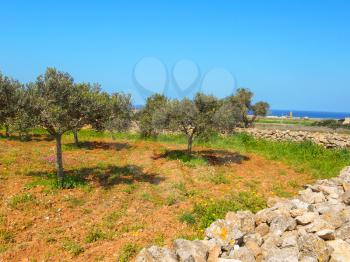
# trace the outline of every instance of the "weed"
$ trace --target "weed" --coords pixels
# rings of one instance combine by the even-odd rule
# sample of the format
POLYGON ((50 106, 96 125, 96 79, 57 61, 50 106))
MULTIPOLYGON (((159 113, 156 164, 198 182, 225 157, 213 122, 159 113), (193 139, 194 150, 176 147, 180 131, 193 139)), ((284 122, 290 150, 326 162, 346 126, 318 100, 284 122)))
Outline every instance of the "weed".
POLYGON ((219 174, 215 174, 210 176, 209 180, 214 184, 216 185, 223 184, 229 184, 230 181, 228 179, 224 174, 220 173, 219 174))
POLYGON ((295 189, 299 187, 299 185, 297 181, 293 180, 292 180, 288 182, 288 185, 293 188, 295 189))
POLYGON ((170 194, 166 199, 166 201, 165 201, 168 206, 171 206, 177 203, 178 201, 176 194, 170 194))
POLYGON ((100 229, 95 227, 89 231, 86 236, 85 241, 88 243, 92 243, 97 241, 100 240, 106 239, 107 237, 106 233, 105 233, 100 229))
POLYGON ((29 193, 25 193, 27 194, 16 195, 10 198, 8 202, 8 205, 13 208, 15 208, 22 204, 34 201, 35 197, 31 194, 29 193))
POLYGON ((0 230, 0 244, 6 244, 13 243, 14 241, 14 236, 10 231, 4 230, 0 230))
POLYGON ((250 210, 254 213, 266 207, 266 203, 265 199, 264 199, 253 192, 241 192, 237 194, 229 196, 223 199, 216 200, 212 200, 196 204, 191 212, 184 213, 180 218, 186 223, 190 222, 192 224, 200 230, 203 230, 209 226, 212 222, 225 216, 227 212, 231 211, 246 210, 250 210))
POLYGON ((126 194, 131 194, 139 187, 135 184, 130 184, 126 186, 123 190, 123 192, 128 193, 126 194))
POLYGON ((195 224, 196 221, 192 213, 186 212, 182 214, 179 219, 182 223, 185 223, 191 225, 195 224))
POLYGON ((68 252, 74 256, 77 256, 83 252, 84 252, 84 248, 77 243, 71 240, 65 240, 64 242, 63 240, 62 247, 63 249, 68 252))
POLYGON ((274 186, 273 184, 272 190, 278 197, 287 198, 292 196, 292 193, 289 192, 285 190, 284 186, 281 184, 275 184, 274 186))
POLYGON ((208 161, 204 158, 198 155, 189 155, 185 152, 175 150, 177 151, 168 151, 165 153, 168 159, 173 160, 177 160, 181 162, 185 165, 192 168, 200 166, 207 165, 208 163, 208 161))
POLYGON ((161 232, 159 235, 158 233, 154 240, 154 244, 158 246, 164 246, 165 242, 165 238, 163 234, 161 232))
POLYGON ((189 190, 187 189, 185 184, 182 182, 178 182, 180 183, 176 183, 172 186, 179 191, 180 191, 181 194, 186 197, 192 197, 197 193, 193 190, 189 190))
POLYGON ((80 206, 82 206, 85 202, 85 200, 81 198, 77 198, 72 196, 66 196, 64 199, 64 201, 68 202, 68 207, 70 208, 74 208, 80 206))
POLYGON ((130 244, 127 244, 122 248, 118 257, 118 262, 127 262, 131 261, 131 260, 137 253, 140 249, 139 246, 133 243, 128 243, 130 244))
POLYGON ((33 188, 39 186, 43 186, 47 188, 52 190, 57 189, 67 189, 80 188, 84 190, 85 191, 89 191, 90 189, 89 185, 87 183, 84 179, 77 175, 65 175, 62 180, 63 181, 58 181, 56 174, 48 174, 30 183, 26 184, 25 188, 28 189, 33 188))

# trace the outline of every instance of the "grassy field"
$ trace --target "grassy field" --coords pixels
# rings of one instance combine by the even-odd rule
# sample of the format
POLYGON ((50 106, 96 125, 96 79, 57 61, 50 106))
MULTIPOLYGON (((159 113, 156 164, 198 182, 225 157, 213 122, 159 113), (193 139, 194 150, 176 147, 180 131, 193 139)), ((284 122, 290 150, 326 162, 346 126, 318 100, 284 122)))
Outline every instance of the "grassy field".
POLYGON ((256 123, 271 124, 282 124, 293 125, 312 126, 315 122, 315 120, 309 119, 284 119, 282 118, 278 119, 264 118, 260 118, 255 121, 256 123))
POLYGON ((180 135, 162 135, 155 139, 143 140, 136 133, 109 134, 83 130, 79 134, 81 142, 78 147, 73 144, 72 134, 65 135, 63 142, 65 171, 64 189, 58 188, 54 174, 55 166, 54 142, 41 130, 32 130, 34 140, 23 142, 16 137, 8 139, 0 136, 0 260, 17 261, 24 259, 43 261, 72 260, 81 261, 130 261, 140 248, 154 244, 161 245, 171 245, 172 240, 179 237, 191 239, 202 237, 204 228, 230 210, 249 209, 255 211, 265 207, 265 199, 270 196, 290 197, 298 191, 304 183, 311 183, 315 179, 336 176, 341 168, 350 164, 350 153, 346 151, 327 150, 313 144, 275 143, 255 139, 243 134, 226 137, 213 136, 209 141, 200 141, 195 144, 193 157, 188 157, 184 152, 186 139, 180 135))

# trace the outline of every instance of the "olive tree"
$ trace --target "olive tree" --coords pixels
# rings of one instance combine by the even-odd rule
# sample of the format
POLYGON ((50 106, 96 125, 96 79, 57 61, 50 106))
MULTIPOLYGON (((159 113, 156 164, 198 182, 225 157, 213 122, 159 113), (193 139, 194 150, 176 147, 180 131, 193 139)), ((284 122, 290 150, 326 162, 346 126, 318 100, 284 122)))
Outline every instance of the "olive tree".
POLYGON ((19 94, 21 88, 21 84, 17 81, 5 76, 0 73, 0 124, 5 127, 5 133, 7 137, 10 135, 10 127, 15 117, 18 110, 18 106, 19 94))
POLYGON ((167 102, 166 106, 156 111, 153 117, 153 124, 154 128, 163 129, 175 132, 180 132, 185 134, 187 138, 187 149, 188 155, 192 153, 193 140, 200 135, 210 130, 216 129, 217 127, 216 123, 221 118, 216 115, 217 112, 220 107, 220 102, 214 96, 210 96, 198 93, 193 100, 186 98, 182 100, 172 100, 167 102))
POLYGON ((118 93, 114 93, 110 96, 108 104, 106 118, 104 119, 100 119, 104 122, 101 122, 103 129, 107 130, 111 132, 120 132, 128 130, 130 126, 133 115, 133 110, 131 96, 130 94, 118 93))
POLYGON ((137 121, 140 129, 141 136, 146 137, 156 136, 158 131, 154 128, 153 123, 153 116, 155 112, 165 107, 167 102, 167 98, 163 95, 159 94, 155 94, 147 98, 145 106, 136 114, 137 121))
POLYGON ((258 102, 255 104, 253 104, 252 99, 254 95, 249 89, 243 88, 239 88, 234 95, 229 98, 230 101, 239 111, 241 125, 246 128, 247 127, 253 122, 254 122, 257 116, 265 116, 268 112, 269 108, 269 104, 265 102, 258 102), (253 118, 250 118, 248 114, 253 113, 253 118))

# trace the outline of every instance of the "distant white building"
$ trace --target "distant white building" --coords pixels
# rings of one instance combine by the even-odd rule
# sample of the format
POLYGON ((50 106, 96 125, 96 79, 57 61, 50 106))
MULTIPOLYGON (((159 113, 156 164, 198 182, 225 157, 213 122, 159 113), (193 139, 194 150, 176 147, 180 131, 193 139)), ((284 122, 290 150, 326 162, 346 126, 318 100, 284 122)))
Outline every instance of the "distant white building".
POLYGON ((342 123, 345 125, 350 125, 350 118, 345 118, 344 122, 342 123))

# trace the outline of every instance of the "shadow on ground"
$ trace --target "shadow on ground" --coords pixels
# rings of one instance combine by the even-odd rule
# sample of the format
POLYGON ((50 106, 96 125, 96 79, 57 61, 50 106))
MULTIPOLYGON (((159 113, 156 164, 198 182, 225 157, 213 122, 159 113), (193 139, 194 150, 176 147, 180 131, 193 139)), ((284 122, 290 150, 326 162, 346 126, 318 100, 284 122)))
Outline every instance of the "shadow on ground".
MULTIPOLYGON (((110 188, 115 185, 120 184, 131 184, 135 182, 146 182, 152 184, 158 184, 164 180, 164 178, 155 173, 145 172, 141 167, 134 165, 117 166, 113 165, 102 167, 99 166, 87 168, 83 168, 71 170, 65 170, 65 179, 69 180, 73 183, 81 184, 85 184, 89 183, 96 184, 106 189, 110 188)), ((29 176, 38 177, 42 179, 49 179, 56 178, 54 174, 49 172, 29 172, 27 175, 29 176)), ((72 188, 73 187, 68 186, 67 188, 72 188)))
POLYGON ((27 142, 34 141, 53 141, 54 139, 52 136, 44 134, 40 135, 38 134, 32 134, 27 136, 23 136, 15 135, 12 134, 8 137, 3 134, 0 133, 0 139, 8 140, 13 141, 27 142))
POLYGON ((173 160, 180 160, 184 162, 191 161, 191 159, 196 159, 201 158, 207 161, 211 165, 221 165, 240 164, 244 161, 251 159, 249 157, 242 155, 238 153, 224 150, 205 150, 193 151, 191 156, 188 155, 186 150, 169 150, 162 154, 155 156, 154 159, 167 158, 173 160))
POLYGON ((118 151, 131 148, 131 147, 128 143, 108 142, 87 141, 86 141, 82 142, 78 142, 80 143, 77 145, 74 143, 69 143, 64 145, 64 147, 66 150, 77 149, 81 149, 92 150, 97 149, 110 150, 114 150, 118 151))

